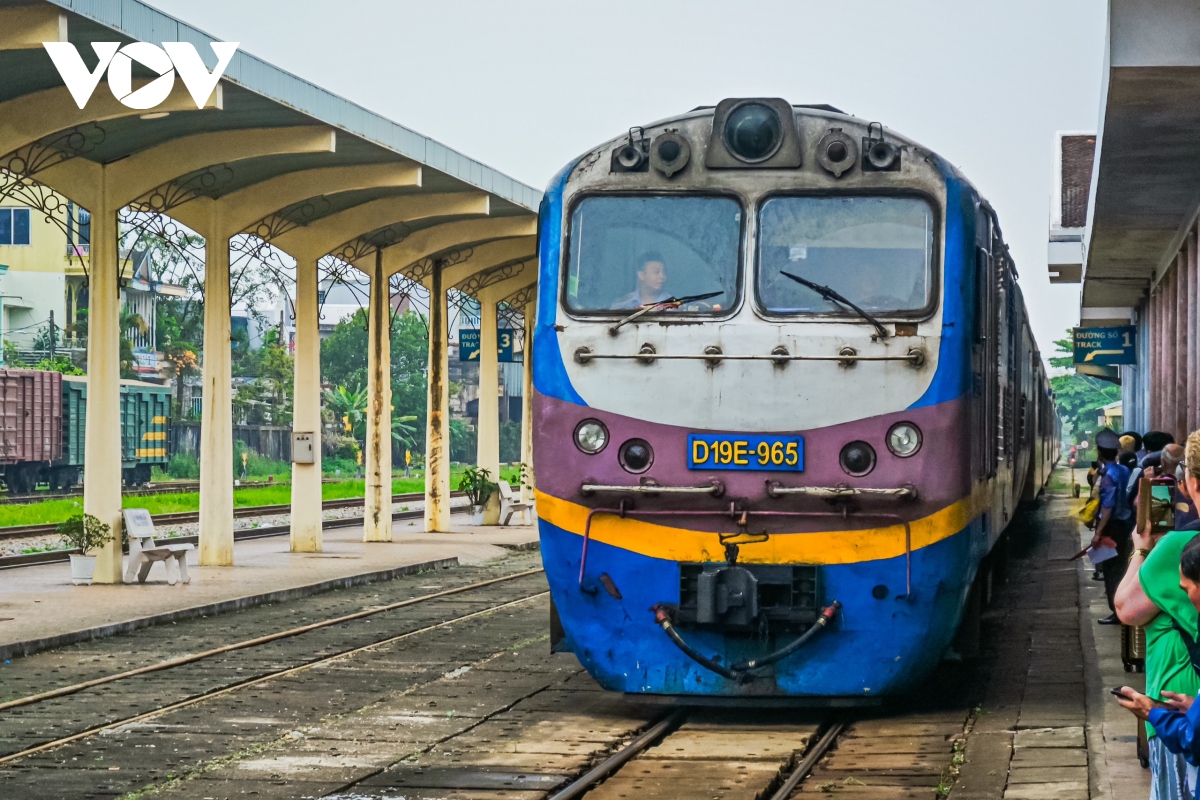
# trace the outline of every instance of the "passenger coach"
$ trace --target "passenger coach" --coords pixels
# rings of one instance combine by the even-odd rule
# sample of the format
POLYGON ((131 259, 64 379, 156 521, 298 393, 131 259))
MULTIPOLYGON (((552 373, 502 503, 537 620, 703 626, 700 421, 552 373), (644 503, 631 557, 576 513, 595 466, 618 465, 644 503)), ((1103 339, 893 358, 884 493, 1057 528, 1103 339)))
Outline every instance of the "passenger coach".
POLYGON ((549 185, 541 211, 539 296, 533 350, 535 455, 541 547, 552 594, 554 647, 574 652, 589 673, 608 689, 635 693, 876 698, 902 689, 937 665, 964 616, 972 623, 993 551, 1020 502, 1039 495, 1058 456, 1058 418, 996 214, 962 175, 937 154, 884 128, 824 106, 793 106, 781 99, 731 99, 624 134, 574 160, 549 185))

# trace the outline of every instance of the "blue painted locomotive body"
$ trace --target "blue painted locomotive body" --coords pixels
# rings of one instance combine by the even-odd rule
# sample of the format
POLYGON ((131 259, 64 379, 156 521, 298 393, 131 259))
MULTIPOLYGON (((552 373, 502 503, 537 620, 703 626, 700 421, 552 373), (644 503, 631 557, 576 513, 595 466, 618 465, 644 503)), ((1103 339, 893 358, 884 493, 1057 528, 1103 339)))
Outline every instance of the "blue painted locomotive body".
POLYGON ((732 118, 747 104, 778 110, 782 100, 727 102, 634 131, 586 154, 552 179, 539 216, 540 273, 534 343, 534 463, 542 553, 553 601, 556 648, 570 650, 603 687, 631 693, 752 697, 875 698, 900 691, 935 667, 954 636, 974 583, 1020 502, 1038 496, 1058 456, 1058 418, 995 213, 964 178, 936 154, 881 128, 828 109, 793 107, 782 113, 783 142, 766 161, 738 163, 732 118), (728 198, 738 209, 712 212, 737 244, 737 268, 715 252, 714 222, 684 235, 655 220, 659 207, 681 198, 728 198), (867 289, 850 298, 849 272, 871 258, 925 266, 890 273, 911 276, 913 301, 873 300, 867 289), (588 299, 589 282, 613 294, 630 240, 643 240, 627 281, 644 302, 618 309, 588 299), (844 276, 842 302, 798 296, 770 284, 784 268, 821 277, 820 290, 844 276), (726 463, 699 468, 688 452, 695 433, 730 438, 726 463), (755 462, 754 441, 804 441, 804 461, 789 473, 785 457, 755 462), (670 304, 689 292, 692 273, 724 291, 719 304, 670 304), (603 198, 661 198, 628 213, 603 198), (678 146, 655 150, 683 138, 691 159, 669 175, 678 146), (644 276, 656 269, 669 277, 656 300, 644 276), (873 168, 877 143, 890 146, 896 162, 873 168), (647 313, 629 321, 631 310, 656 303, 647 313), (820 272, 820 263, 855 265, 820 272))

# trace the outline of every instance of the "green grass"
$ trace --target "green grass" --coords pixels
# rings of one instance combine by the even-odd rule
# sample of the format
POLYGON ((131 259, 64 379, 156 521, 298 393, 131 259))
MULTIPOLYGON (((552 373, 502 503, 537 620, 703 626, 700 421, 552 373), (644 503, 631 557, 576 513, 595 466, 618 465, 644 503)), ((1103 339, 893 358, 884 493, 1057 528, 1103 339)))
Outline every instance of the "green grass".
MULTIPOLYGON (((83 511, 82 497, 25 504, 0 504, 0 526, 9 526, 57 523, 83 511)), ((188 492, 124 497, 122 505, 126 508, 146 508, 153 514, 192 512, 199 509, 199 492, 188 492)), ((254 488, 235 488, 234 493, 235 506, 242 507, 290 504, 291 488, 289 483, 280 483, 273 486, 254 488)), ((364 482, 361 478, 322 484, 322 500, 330 500, 364 496, 364 482)), ((393 477, 393 494, 424 492, 424 476, 418 472, 411 478, 393 477)), ((512 482, 519 478, 519 469, 515 467, 502 467, 500 476, 512 482)), ((464 467, 453 467, 451 473, 451 487, 456 490, 464 467)))

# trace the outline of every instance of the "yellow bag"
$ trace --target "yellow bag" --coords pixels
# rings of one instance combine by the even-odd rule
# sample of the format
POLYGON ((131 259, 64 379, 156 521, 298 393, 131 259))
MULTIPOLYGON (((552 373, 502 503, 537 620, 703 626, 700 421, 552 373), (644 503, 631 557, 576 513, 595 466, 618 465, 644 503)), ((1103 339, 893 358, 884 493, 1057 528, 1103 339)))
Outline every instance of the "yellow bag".
POLYGON ((1073 512, 1073 516, 1085 525, 1089 525, 1096 519, 1099 514, 1100 504, 1099 498, 1092 498, 1073 512))

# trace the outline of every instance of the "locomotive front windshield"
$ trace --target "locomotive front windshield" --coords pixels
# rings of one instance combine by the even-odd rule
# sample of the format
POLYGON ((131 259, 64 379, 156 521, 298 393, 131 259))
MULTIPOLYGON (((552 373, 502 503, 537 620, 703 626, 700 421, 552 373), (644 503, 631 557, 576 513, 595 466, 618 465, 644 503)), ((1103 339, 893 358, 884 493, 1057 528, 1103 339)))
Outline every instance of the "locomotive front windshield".
POLYGON ((764 202, 759 213, 758 267, 755 285, 762 308, 773 314, 836 314, 853 313, 809 287, 787 277, 784 272, 830 288, 869 312, 902 314, 919 312, 929 307, 932 284, 933 213, 928 203, 915 197, 824 197, 775 197, 764 202))
POLYGON ((685 313, 721 314, 732 308, 738 299, 742 210, 737 200, 719 196, 625 196, 588 196, 575 206, 571 215, 570 244, 565 303, 571 311, 616 313, 671 300, 686 300, 679 310, 685 313))

